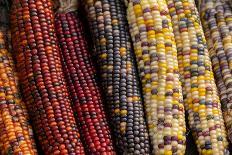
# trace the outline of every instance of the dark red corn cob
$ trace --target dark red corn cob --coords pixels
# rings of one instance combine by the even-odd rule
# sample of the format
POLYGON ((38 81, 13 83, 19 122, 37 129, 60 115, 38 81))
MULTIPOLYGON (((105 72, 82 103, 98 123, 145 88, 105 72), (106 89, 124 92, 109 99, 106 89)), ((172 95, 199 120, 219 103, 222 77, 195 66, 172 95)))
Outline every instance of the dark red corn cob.
POLYGON ((50 0, 14 0, 12 6, 11 18, 13 42, 13 46, 17 62, 17 68, 19 72, 19 77, 22 87, 23 96, 32 119, 34 128, 40 144, 44 153, 49 155, 54 154, 71 155, 80 154, 84 154, 84 150, 81 142, 80 141, 78 130, 68 96, 67 89, 62 71, 61 61, 59 54, 59 49, 57 45, 57 39, 55 35, 54 18, 52 11, 52 4, 50 0))
POLYGON ((80 123, 80 132, 82 136, 84 144, 88 153, 96 155, 107 154, 115 154, 113 147, 109 129, 105 114, 103 108, 101 95, 99 89, 95 80, 95 70, 92 64, 90 54, 88 50, 88 47, 83 28, 83 24, 77 11, 73 11, 66 13, 57 13, 56 15, 55 22, 57 34, 61 49, 61 56, 63 59, 63 67, 70 94, 73 102, 73 109, 77 114, 77 122, 80 123))

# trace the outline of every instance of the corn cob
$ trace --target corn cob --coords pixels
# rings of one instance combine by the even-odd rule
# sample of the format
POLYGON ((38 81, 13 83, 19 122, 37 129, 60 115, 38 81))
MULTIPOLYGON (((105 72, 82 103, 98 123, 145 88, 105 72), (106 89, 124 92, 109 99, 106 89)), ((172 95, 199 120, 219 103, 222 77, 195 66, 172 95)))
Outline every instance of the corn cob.
POLYGON ((89 53, 82 22, 79 14, 77 11, 73 11, 65 13, 61 12, 58 9, 58 13, 56 15, 55 22, 57 34, 61 49, 61 53, 64 71, 70 94, 74 104, 73 107, 74 112, 76 112, 77 116, 77 120, 80 124, 80 132, 82 136, 87 152, 91 154, 115 154, 114 151, 111 138, 109 129, 104 110, 103 109, 103 104, 99 88, 97 85, 95 78, 95 70, 89 53))
POLYGON ((52 11, 52 4, 50 0, 14 0, 12 6, 11 18, 13 42, 13 46, 17 62, 16 66, 19 72, 19 79, 21 83, 23 95, 27 108, 28 108, 37 137, 44 153, 48 155, 53 154, 67 154, 71 155, 78 154, 84 154, 84 150, 81 142, 79 136, 73 113, 68 96, 66 85, 64 81, 64 76, 62 72, 61 59, 60 61, 59 49, 57 45, 57 39, 55 35, 54 22, 54 17, 52 11))
POLYGON ((185 134, 186 130, 184 109, 181 86, 179 79, 179 75, 177 59, 177 53, 172 30, 170 18, 167 11, 167 3, 163 0, 130 0, 128 2, 127 13, 127 17, 129 24, 139 70, 140 77, 142 81, 143 92, 145 101, 145 107, 146 111, 150 137, 153 148, 153 154, 163 154, 167 155, 176 154, 184 154, 185 150, 185 143, 186 139, 185 134))
POLYGON ((14 70, 14 65, 12 57, 10 52, 11 50, 10 39, 10 34, 8 30, 7 12, 7 1, 0 0, 0 7, 1 11, 0 20, 0 154, 29 154, 33 155, 37 154, 36 146, 34 141, 32 129, 29 123, 28 113, 27 113, 25 105, 22 101, 20 97, 19 92, 17 88, 17 81, 16 74, 14 70))
POLYGON ((143 106, 139 86, 139 82, 136 73, 134 58, 132 54, 132 50, 126 17, 125 6, 120 0, 83 0, 83 4, 85 5, 87 15, 95 47, 95 52, 100 70, 102 88, 106 96, 107 106, 109 113, 110 121, 112 126, 113 134, 116 139, 116 144, 119 154, 132 154, 136 155, 143 154, 149 154, 149 142, 147 129, 144 117, 143 106))
POLYGON ((228 154, 228 143, 226 137, 226 133, 223 119, 221 109, 221 105, 218 97, 211 64, 203 31, 201 25, 197 10, 193 0, 165 0, 167 1, 172 21, 177 47, 179 67, 181 68, 180 71, 183 84, 183 93, 185 106, 188 113, 188 117, 190 128, 192 131, 200 154, 228 154))
POLYGON ((215 74, 215 77, 217 84, 221 101, 223 113, 226 125, 228 131, 229 139, 232 140, 232 84, 232 75, 230 70, 232 69, 231 52, 232 54, 232 11, 227 3, 217 0, 219 1, 202 1, 198 4, 201 16, 203 28, 204 28, 210 57, 211 57, 213 69, 215 74))

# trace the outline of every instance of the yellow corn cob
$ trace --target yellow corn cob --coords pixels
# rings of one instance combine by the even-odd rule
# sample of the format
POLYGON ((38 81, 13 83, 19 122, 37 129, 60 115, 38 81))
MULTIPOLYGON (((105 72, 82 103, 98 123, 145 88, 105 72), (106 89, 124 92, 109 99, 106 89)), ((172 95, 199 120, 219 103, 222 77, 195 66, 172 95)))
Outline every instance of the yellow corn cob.
POLYGON ((136 56, 141 80, 142 81, 143 93, 145 101, 145 107, 146 111, 150 137, 152 145, 152 154, 163 154, 167 155, 176 154, 184 154, 185 150, 185 139, 186 141, 185 132, 186 132, 185 123, 184 107, 183 105, 181 85, 179 78, 177 55, 176 47, 170 18, 165 0, 133 0, 125 2, 128 6, 127 15, 136 56))
POLYGON ((199 10, 201 15, 202 23, 204 29, 210 56, 212 61, 212 64, 219 93, 222 106, 222 109, 228 134, 228 138, 232 141, 232 83, 232 75, 231 71, 232 67, 232 62, 231 58, 232 54, 232 10, 227 3, 220 0, 214 1, 203 0, 198 3, 199 10))
POLYGON ((174 31, 177 47, 178 56, 178 60, 180 69, 181 77, 183 81, 183 92, 185 107, 188 113, 189 124, 195 138, 198 150, 201 154, 213 154, 217 155, 224 154, 228 153, 228 143, 226 137, 226 133, 223 119, 221 109, 221 105, 218 97, 210 60, 203 31, 200 23, 198 13, 193 0, 166 0, 168 4, 170 14, 172 19, 172 23, 174 31))

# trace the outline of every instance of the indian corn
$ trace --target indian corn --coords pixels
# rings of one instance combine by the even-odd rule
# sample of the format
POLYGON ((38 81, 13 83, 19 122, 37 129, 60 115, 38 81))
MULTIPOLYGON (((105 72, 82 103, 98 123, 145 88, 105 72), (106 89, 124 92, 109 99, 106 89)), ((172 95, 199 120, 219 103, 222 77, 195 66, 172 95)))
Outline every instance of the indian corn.
POLYGON ((71 155, 78 154, 84 154, 84 150, 79 137, 80 137, 71 107, 63 74, 57 41, 54 25, 54 18, 52 10, 52 4, 50 0, 13 0, 11 15, 12 36, 13 40, 13 47, 17 63, 17 68, 19 72, 19 79, 21 83, 24 100, 29 111, 35 131, 36 135, 44 153, 48 155, 53 154, 67 154, 71 155))
POLYGON ((172 21, 173 28, 177 47, 179 68, 183 84, 183 92, 185 107, 187 111, 188 115, 188 121, 197 145, 200 154, 228 154, 228 145, 224 123, 221 110, 221 105, 218 97, 212 69, 208 51, 205 38, 196 7, 193 0, 166 0, 167 2, 172 21))
POLYGON ((203 27, 205 31, 205 34, 211 59, 215 77, 217 84, 222 105, 222 108, 226 125, 228 131, 229 139, 232 140, 232 76, 231 72, 232 66, 232 61, 230 57, 232 56, 232 11, 229 5, 221 0, 213 1, 207 1, 203 0, 205 1, 200 1, 199 6, 202 22, 203 27))
POLYGON ((132 154, 136 155, 145 154, 149 154, 149 141, 147 129, 144 117, 143 106, 139 86, 139 82, 136 74, 137 74, 131 45, 129 32, 126 17, 125 7, 121 0, 83 0, 92 34, 95 47, 95 54, 97 58, 97 62, 100 69, 101 81, 103 91, 106 97, 107 106, 109 113, 110 121, 112 126, 113 134, 116 139, 116 146, 120 154, 132 154))
POLYGON ((150 137, 153 151, 151 152, 154 154, 163 154, 167 155, 176 154, 184 154, 185 150, 185 143, 186 139, 185 134, 186 130, 185 121, 185 117, 182 93, 181 84, 179 80, 179 74, 177 58, 177 54, 173 32, 171 25, 170 17, 168 14, 167 3, 163 0, 128 0, 127 3, 127 17, 129 24, 139 71, 140 77, 142 81, 142 85, 148 124, 150 137))
POLYGON ((18 88, 16 74, 14 69, 14 65, 13 60, 11 54, 11 44, 10 46, 11 41, 8 22, 7 7, 7 1, 3 0, 0 0, 0 7, 1 11, 0 20, 0 154, 27 154, 36 155, 37 153, 36 146, 34 140, 32 128, 29 123, 29 119, 25 104, 22 100, 19 93, 18 88))
POLYGON ((66 4, 60 3, 61 4, 60 8, 56 14, 55 21, 56 28, 58 39, 61 49, 62 62, 66 80, 73 103, 73 109, 76 114, 77 121, 80 125, 80 133, 87 151, 90 154, 100 155, 103 154, 115 154, 108 125, 103 107, 103 103, 99 88, 96 82, 95 71, 90 55, 85 35, 82 21, 79 12, 75 10, 77 9, 77 5, 74 11, 68 8, 67 5, 72 6, 71 3, 75 4, 74 3, 78 1, 70 1, 66 4))

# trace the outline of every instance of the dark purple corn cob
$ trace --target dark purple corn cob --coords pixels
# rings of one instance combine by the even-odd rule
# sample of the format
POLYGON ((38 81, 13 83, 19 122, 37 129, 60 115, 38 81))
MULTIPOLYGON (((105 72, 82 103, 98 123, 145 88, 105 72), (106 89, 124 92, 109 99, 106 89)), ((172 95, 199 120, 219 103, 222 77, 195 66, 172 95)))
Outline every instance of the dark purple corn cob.
POLYGON ((83 0, 83 2, 88 19, 88 22, 90 26, 95 47, 95 53, 100 70, 102 88, 106 97, 108 111, 112 128, 113 134, 116 139, 116 146, 120 154, 132 154, 137 155, 149 153, 149 141, 147 128, 144 117, 143 104, 135 65, 134 58, 132 54, 131 38, 130 38, 126 16, 126 10, 123 2, 119 0, 83 0))

